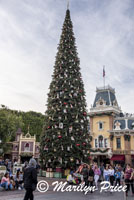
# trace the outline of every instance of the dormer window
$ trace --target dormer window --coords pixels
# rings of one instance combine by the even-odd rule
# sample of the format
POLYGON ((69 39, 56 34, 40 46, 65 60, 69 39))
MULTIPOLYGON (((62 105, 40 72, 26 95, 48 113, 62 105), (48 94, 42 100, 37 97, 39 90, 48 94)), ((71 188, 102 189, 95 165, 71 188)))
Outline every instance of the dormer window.
POLYGON ((118 121, 116 121, 115 124, 115 130, 121 130, 121 123, 118 121))
POLYGON ((132 128, 134 131, 134 121, 132 124, 132 128))

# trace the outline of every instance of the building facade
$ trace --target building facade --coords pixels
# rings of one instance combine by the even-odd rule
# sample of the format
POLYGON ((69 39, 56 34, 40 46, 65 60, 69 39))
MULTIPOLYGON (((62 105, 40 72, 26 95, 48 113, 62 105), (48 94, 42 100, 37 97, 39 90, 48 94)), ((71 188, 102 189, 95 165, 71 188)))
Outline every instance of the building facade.
POLYGON ((12 142, 12 148, 11 157, 12 161, 17 161, 19 163, 24 163, 25 161, 29 161, 30 159, 30 158, 34 157, 38 162, 39 156, 39 144, 40 143, 36 142, 36 136, 31 136, 29 132, 25 135, 24 134, 21 130, 20 128, 19 128, 16 133, 16 138, 14 142, 12 142))
POLYGON ((90 110, 89 117, 90 115, 90 131, 92 138, 91 147, 91 157, 92 161, 96 161, 99 163, 103 162, 105 163, 109 163, 113 164, 118 163, 122 164, 129 163, 133 165, 134 165, 134 117, 133 115, 123 114, 120 107, 119 106, 115 95, 115 91, 112 87, 108 86, 100 88, 96 88, 96 94, 95 99, 93 105, 90 110))

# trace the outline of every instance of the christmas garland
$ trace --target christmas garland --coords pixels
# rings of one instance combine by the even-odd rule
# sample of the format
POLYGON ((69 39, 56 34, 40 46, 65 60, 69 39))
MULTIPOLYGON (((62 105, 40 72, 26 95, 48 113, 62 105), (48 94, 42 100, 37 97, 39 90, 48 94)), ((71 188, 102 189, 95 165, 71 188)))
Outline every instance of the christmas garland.
POLYGON ((97 152, 105 153, 110 149, 106 148, 105 150, 98 149, 92 150, 94 149, 90 149, 90 152, 96 153, 97 152))
POLYGON ((20 154, 22 157, 28 157, 33 155, 33 153, 29 152, 24 152, 20 154))
POLYGON ((130 135, 126 135, 125 133, 124 137, 125 141, 130 141, 131 137, 130 135))

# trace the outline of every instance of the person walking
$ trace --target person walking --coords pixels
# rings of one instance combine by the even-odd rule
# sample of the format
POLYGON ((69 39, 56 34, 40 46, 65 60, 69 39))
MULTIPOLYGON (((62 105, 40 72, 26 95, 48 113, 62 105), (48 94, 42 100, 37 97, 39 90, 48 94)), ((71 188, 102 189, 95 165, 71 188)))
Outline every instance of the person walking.
POLYGON ((115 177, 116 183, 115 181, 115 186, 118 184, 120 187, 121 181, 121 173, 118 168, 115 173, 115 177))
POLYGON ((36 164, 37 164, 35 159, 33 158, 31 158, 29 162, 29 166, 24 170, 24 174, 23 178, 24 182, 24 187, 26 191, 25 195, 24 200, 28 200, 28 199, 32 200, 34 199, 33 192, 36 188, 37 182, 37 175, 36 164))
MULTIPOLYGON (((92 168, 92 165, 89 166, 88 180, 90 187, 93 187, 94 177, 94 172, 92 168)), ((91 188, 91 193, 93 193, 93 190, 91 188)))
POLYGON ((88 180, 88 175, 89 177, 88 173, 89 173, 87 164, 84 164, 83 167, 82 171, 81 172, 82 176, 83 174, 83 181, 85 182, 85 186, 87 186, 87 188, 89 183, 88 180))
POLYGON ((132 196, 134 196, 134 172, 134 168, 132 168, 133 171, 132 171, 130 179, 131 183, 132 192, 132 196))
POLYGON ((130 165, 131 164, 127 164, 125 171, 124 178, 125 176, 125 182, 127 186, 126 195, 127 197, 128 195, 128 191, 130 190, 130 186, 131 184, 132 195, 134 195, 133 179, 133 170, 130 165))
MULTIPOLYGON (((104 170, 103 177, 104 175, 104 181, 110 182, 109 181, 109 176, 110 178, 109 173, 109 168, 107 164, 106 167, 104 170)), ((108 185, 107 183, 106 186, 108 185)), ((105 192, 107 192, 106 190, 105 192)))
POLYGON ((103 181, 104 179, 103 175, 104 171, 104 164, 102 162, 100 168, 101 173, 100 180, 103 181))
POLYGON ((112 186, 114 186, 114 182, 115 178, 114 175, 115 171, 112 165, 110 165, 109 174, 110 178, 109 176, 110 180, 111 187, 112 186))
POLYGON ((100 168, 99 168, 97 164, 94 168, 94 178, 95 182, 96 190, 98 190, 98 183, 99 177, 101 174, 100 168))

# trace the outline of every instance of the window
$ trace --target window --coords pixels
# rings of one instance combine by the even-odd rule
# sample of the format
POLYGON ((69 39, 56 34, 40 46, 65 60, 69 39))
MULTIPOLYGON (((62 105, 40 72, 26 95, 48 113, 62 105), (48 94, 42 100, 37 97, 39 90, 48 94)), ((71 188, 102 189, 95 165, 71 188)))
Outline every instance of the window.
POLYGON ((99 140, 95 139, 95 148, 99 147, 98 146, 98 141, 99 140))
POLYGON ((103 148, 103 136, 101 134, 98 138, 99 144, 99 148, 103 148))
POLYGON ((118 138, 116 140, 117 145, 117 149, 120 149, 121 147, 121 140, 122 139, 118 138))
POLYGON ((25 152, 30 151, 30 147, 29 143, 26 143, 25 146, 24 151, 27 151, 25 152))
POLYGON ((103 123, 101 122, 99 122, 99 130, 102 130, 103 128, 103 123))
POLYGON ((106 139, 104 139, 104 145, 106 149, 108 146, 108 140, 106 139))
POLYGON ((103 140, 99 140, 99 148, 103 148, 103 140))

